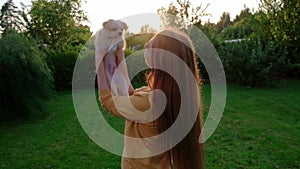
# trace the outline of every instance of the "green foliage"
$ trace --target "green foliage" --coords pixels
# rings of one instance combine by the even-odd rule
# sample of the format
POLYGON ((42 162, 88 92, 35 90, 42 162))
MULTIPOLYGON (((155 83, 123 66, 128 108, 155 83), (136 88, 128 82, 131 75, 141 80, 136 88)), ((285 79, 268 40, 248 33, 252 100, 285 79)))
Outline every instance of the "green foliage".
POLYGON ((261 12, 265 13, 266 17, 269 22, 270 32, 275 41, 283 48, 287 49, 289 57, 293 66, 297 68, 290 73, 297 73, 297 76, 300 76, 300 67, 296 65, 300 64, 300 50, 299 46, 300 42, 300 26, 299 22, 300 14, 300 1, 294 0, 261 0, 261 12))
POLYGON ((80 51, 91 37, 92 33, 90 30, 90 27, 89 27, 85 25, 80 25, 76 27, 75 27, 70 30, 70 34, 66 45, 65 46, 65 50, 70 50, 78 52, 80 52, 80 51))
POLYGON ((227 43, 223 43, 220 48, 219 54, 221 57, 225 70, 227 79, 232 82, 234 82, 248 86, 273 86, 272 80, 284 77, 285 73, 289 70, 290 64, 289 60, 287 58, 287 52, 282 50, 276 43, 270 42, 266 44, 262 42, 260 37, 253 37, 253 38, 239 42, 227 43))
POLYGON ((144 45, 156 34, 152 33, 143 33, 139 34, 135 34, 130 36, 125 39, 126 40, 126 44, 127 48, 132 49, 134 46, 137 47, 135 50, 139 50, 144 48, 144 45))
MULTIPOLYGON (((139 67, 143 67, 143 65, 137 65, 140 63, 144 63, 144 54, 145 50, 142 49, 144 49, 144 45, 156 34, 153 33, 140 33, 142 34, 138 34, 132 35, 126 38, 127 49, 123 52, 125 52, 125 56, 128 57, 128 55, 130 60, 127 63, 129 74, 131 69, 139 67)), ((146 76, 149 70, 147 69, 141 71, 133 77, 132 81, 132 85, 135 87, 141 87, 142 85, 146 85, 146 76)))
POLYGON ((51 72, 48 68, 43 55, 32 41, 27 40, 27 39, 20 35, 15 33, 11 33, 0 39, 0 96, 1 100, 0 105, 1 118, 15 117, 15 116, 19 117, 29 114, 32 107, 40 107, 42 100, 48 97, 52 88, 52 81, 51 72))
POLYGON ((220 32, 222 32, 222 31, 230 26, 231 26, 231 22, 230 15, 228 12, 223 12, 222 16, 221 16, 219 21, 216 25, 216 29, 220 32))
POLYGON ((2 32, 2 36, 10 32, 15 31, 17 32, 22 30, 23 24, 23 23, 20 18, 19 12, 17 9, 17 8, 12 1, 13 0, 9 0, 2 6, 0 16, 0 29, 2 32))
MULTIPOLYGON (((81 88, 86 88, 90 89, 90 85, 92 82, 92 80, 95 80, 95 87, 97 87, 96 67, 95 64, 95 48, 94 44, 96 36, 92 36, 87 42, 80 52, 79 54, 76 62, 77 66, 81 65, 80 66, 80 75, 77 74, 77 75, 73 77, 73 80, 74 84, 80 84, 80 86, 74 86, 72 87, 74 88, 78 88, 83 89, 81 88)), ((78 69, 79 67, 77 67, 77 71, 78 69)))
POLYGON ((27 24, 27 30, 25 34, 36 39, 39 43, 39 48, 43 50, 47 55, 47 63, 52 71, 55 82, 55 89, 59 90, 64 89, 70 89, 71 85, 73 70, 78 54, 92 34, 89 27, 82 24, 87 21, 84 11, 81 10, 81 4, 82 0, 34 0, 29 8, 23 6, 23 17, 27 24))
MULTIPOLYGON (((247 38, 254 32, 256 32, 260 30, 262 25, 261 26, 261 22, 255 18, 256 13, 255 15, 251 13, 249 8, 246 8, 241 11, 239 15, 237 15, 233 22, 228 21, 229 14, 225 15, 224 13, 216 26, 219 31, 220 29, 218 26, 218 24, 225 22, 227 23, 227 26, 222 26, 227 29, 221 29, 222 30, 223 31, 218 34, 218 38, 219 42, 222 42, 226 40, 246 39, 247 38), (224 20, 223 22, 221 21, 224 20)), ((259 35, 263 38, 264 36, 259 35)))
POLYGON ((126 57, 132 54, 133 52, 130 48, 126 48, 124 51, 124 53, 125 57, 126 57))
POLYGON ((69 89, 70 89, 72 85, 72 81, 73 71, 77 58, 78 54, 76 51, 64 51, 60 52, 54 52, 48 56, 47 56, 46 60, 49 67, 53 73, 54 82, 55 88, 56 90, 69 89))
POLYGON ((185 29, 189 28, 194 24, 201 23, 201 18, 208 15, 206 12, 206 8, 207 9, 209 5, 206 5, 203 9, 202 3, 198 4, 200 5, 195 6, 188 0, 183 0, 185 1, 180 0, 176 0, 176 4, 175 5, 172 1, 167 8, 162 7, 157 10, 157 11, 161 18, 163 22, 164 26, 174 26, 180 29, 185 29))
POLYGON ((252 24, 250 24, 251 22, 246 20, 243 20, 236 22, 233 26, 229 27, 222 32, 220 33, 219 38, 223 40, 243 39, 250 36, 253 31, 252 24))
MULTIPOLYGON (((226 75, 229 81, 250 86, 271 86, 273 80, 289 76, 299 76, 300 68, 299 66, 300 60, 296 61, 299 57, 298 50, 297 44, 300 44, 296 40, 299 32, 294 32, 293 36, 295 39, 293 43, 286 41, 283 37, 279 38, 274 33, 274 23, 281 23, 283 33, 285 32, 284 28, 290 27, 292 24, 286 22, 284 18, 278 19, 280 16, 281 10, 288 10, 280 6, 287 2, 282 1, 281 5, 276 6, 276 3, 268 4, 264 6, 266 10, 261 9, 255 12, 251 12, 250 9, 245 7, 236 17, 230 26, 219 33, 218 24, 207 23, 203 25, 197 25, 208 37, 214 45, 222 59, 226 71, 226 75), (272 14, 272 11, 277 11, 278 17, 272 14), (284 24, 291 24, 289 26, 283 25, 284 24), (242 41, 241 44, 237 42, 242 41)), ((226 18, 224 14, 223 15, 218 23, 222 23, 222 19, 226 18)), ((299 18, 294 18, 294 21, 298 23, 299 18)))
POLYGON ((88 20, 84 13, 81 9, 81 0, 37 0, 32 2, 32 5, 27 13, 23 12, 23 17, 27 24, 27 34, 32 37, 40 41, 40 44, 50 46, 48 47, 56 51, 62 51, 68 49, 68 45, 75 46, 83 43, 90 37, 91 33, 89 27, 81 25, 88 20))
POLYGON ((234 24, 235 23, 240 21, 244 19, 246 19, 250 17, 251 17, 252 14, 249 8, 245 6, 244 5, 244 9, 240 11, 240 14, 236 16, 232 23, 234 24))
POLYGON ((216 49, 217 48, 218 42, 218 32, 215 27, 215 24, 213 23, 208 22, 202 25, 200 24, 201 25, 196 25, 207 37, 211 42, 211 43, 215 45, 216 49))
MULTIPOLYGON (((144 54, 145 50, 140 50, 138 51, 132 52, 128 59, 127 66, 128 66, 129 74, 133 74, 131 72, 132 69, 136 69, 136 68, 141 71, 136 74, 135 74, 132 80, 131 79, 132 84, 135 88, 147 85, 146 80, 147 82, 146 77, 149 71, 148 69, 143 69, 141 68, 145 68, 146 65, 144 65, 145 63, 144 54)), ((136 73, 135 71, 134 73, 136 73)))

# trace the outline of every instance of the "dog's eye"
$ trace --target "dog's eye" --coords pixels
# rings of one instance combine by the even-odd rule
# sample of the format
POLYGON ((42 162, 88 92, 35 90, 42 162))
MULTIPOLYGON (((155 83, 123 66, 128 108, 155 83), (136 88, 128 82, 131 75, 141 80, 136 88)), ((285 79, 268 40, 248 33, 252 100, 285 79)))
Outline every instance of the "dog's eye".
POLYGON ((118 29, 114 28, 110 30, 115 31, 118 29))

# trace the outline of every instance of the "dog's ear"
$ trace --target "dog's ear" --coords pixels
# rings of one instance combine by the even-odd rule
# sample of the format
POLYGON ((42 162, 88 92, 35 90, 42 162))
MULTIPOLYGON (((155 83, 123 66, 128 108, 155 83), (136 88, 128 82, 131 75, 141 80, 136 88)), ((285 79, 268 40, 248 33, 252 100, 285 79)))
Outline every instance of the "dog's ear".
POLYGON ((113 20, 114 19, 110 19, 108 20, 104 22, 103 22, 102 26, 105 28, 108 28, 108 24, 112 22, 113 20))
POLYGON ((127 24, 124 22, 122 22, 122 26, 124 30, 127 30, 128 28, 127 24))

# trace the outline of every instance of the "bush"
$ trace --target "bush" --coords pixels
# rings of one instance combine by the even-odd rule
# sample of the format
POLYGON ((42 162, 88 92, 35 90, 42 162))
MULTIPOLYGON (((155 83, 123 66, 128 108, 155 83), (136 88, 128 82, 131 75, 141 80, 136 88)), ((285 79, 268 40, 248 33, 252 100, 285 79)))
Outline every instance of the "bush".
POLYGON ((132 80, 131 81, 134 88, 136 88, 147 85, 146 82, 146 76, 149 72, 148 66, 147 68, 144 57, 144 50, 137 50, 139 51, 131 52, 132 53, 128 56, 127 57, 127 61, 128 71, 129 75, 133 76, 132 80))
POLYGON ((52 52, 49 54, 48 55, 46 60, 49 67, 53 73, 54 83, 55 89, 58 90, 71 89, 72 85, 72 81, 73 71, 78 55, 78 53, 74 51, 62 51, 60 52, 52 52))
POLYGON ((261 39, 258 37, 240 42, 227 43, 223 43, 220 48, 219 53, 223 63, 226 74, 227 80, 233 82, 249 86, 270 86, 274 85, 273 80, 283 77, 288 70, 290 66, 289 60, 287 58, 287 52, 281 49, 273 42, 262 43, 261 39))
POLYGON ((135 48, 134 50, 136 51, 144 48, 145 43, 146 43, 156 34, 152 33, 143 33, 141 34, 135 34, 126 38, 126 44, 127 48, 131 49, 134 48, 135 48))
POLYGON ((22 117, 29 114, 33 108, 41 108, 42 103, 43 99, 48 98, 49 95, 52 88, 52 79, 51 72, 47 66, 43 55, 38 48, 36 44, 22 36, 16 33, 11 33, 0 39, 0 99, 1 97, 0 105, 1 119, 6 119, 12 117, 22 117))

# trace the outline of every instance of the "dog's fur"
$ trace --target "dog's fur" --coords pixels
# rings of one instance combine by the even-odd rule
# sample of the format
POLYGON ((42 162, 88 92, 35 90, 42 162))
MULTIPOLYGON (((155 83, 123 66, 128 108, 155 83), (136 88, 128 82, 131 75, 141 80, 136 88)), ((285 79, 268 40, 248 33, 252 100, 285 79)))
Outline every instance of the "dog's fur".
MULTIPOLYGON (((119 20, 113 20, 111 19, 103 23, 103 28, 98 31, 96 35, 95 45, 96 53, 95 59, 96 61, 96 65, 97 71, 102 59, 104 62, 107 79, 110 86, 112 82, 112 77, 118 64, 120 64, 120 60, 125 59, 124 53, 125 45, 126 47, 124 36, 123 37, 124 30, 128 30, 127 24, 119 20), (117 56, 116 54, 118 50, 122 50, 117 53, 122 53, 122 56, 117 56)), ((120 73, 114 80, 115 86, 120 86, 111 90, 117 95, 128 95, 129 89, 127 88, 132 87, 128 76, 126 64, 124 68, 120 70, 126 72, 123 72, 123 77, 120 73)))
POLYGON ((126 44, 125 46, 125 42, 123 34, 124 30, 127 30, 128 28, 127 24, 119 20, 114 20, 110 19, 102 24, 103 28, 98 31, 96 35, 95 45, 96 51, 96 65, 98 69, 98 67, 100 62, 108 52, 114 52, 119 49, 124 51, 126 44))

